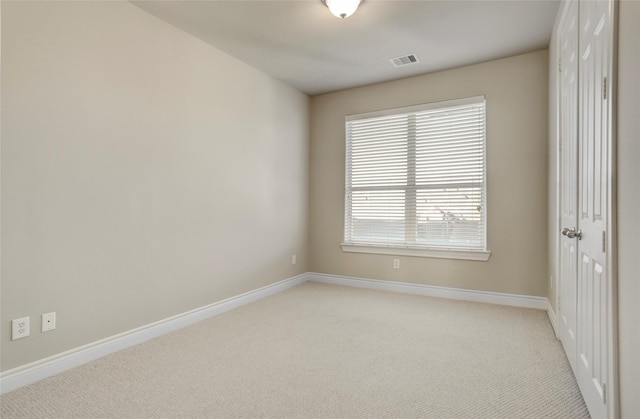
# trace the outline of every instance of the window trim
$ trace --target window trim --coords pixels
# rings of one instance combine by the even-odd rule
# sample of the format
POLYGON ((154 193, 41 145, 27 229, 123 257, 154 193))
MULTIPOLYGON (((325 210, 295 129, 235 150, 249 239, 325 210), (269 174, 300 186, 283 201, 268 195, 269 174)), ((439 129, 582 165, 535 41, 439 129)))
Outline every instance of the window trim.
MULTIPOLYGON (((426 103, 422 104, 350 115, 345 116, 345 140, 347 139, 348 124, 350 121, 416 112, 447 107, 451 107, 482 102, 484 105, 483 178, 484 195, 482 204, 484 208, 484 249, 465 249, 440 247, 436 248, 425 246, 409 244, 405 242, 396 244, 384 244, 353 241, 340 243, 343 252, 391 255, 452 259, 478 261, 486 261, 490 258, 491 252, 488 248, 488 233, 487 218, 488 214, 487 203, 487 164, 486 99, 485 95, 426 103)), ((345 182, 345 194, 343 218, 343 237, 346 241, 347 209, 347 202, 346 195, 347 187, 345 182)), ((350 153, 347 148, 345 158, 350 153)), ((345 147, 347 147, 349 142, 345 141, 345 147)))
POLYGON ((344 252, 373 254, 405 256, 450 259, 480 261, 488 261, 492 252, 488 250, 483 251, 452 249, 437 249, 404 245, 387 246, 383 245, 347 243, 342 243, 341 247, 344 252))

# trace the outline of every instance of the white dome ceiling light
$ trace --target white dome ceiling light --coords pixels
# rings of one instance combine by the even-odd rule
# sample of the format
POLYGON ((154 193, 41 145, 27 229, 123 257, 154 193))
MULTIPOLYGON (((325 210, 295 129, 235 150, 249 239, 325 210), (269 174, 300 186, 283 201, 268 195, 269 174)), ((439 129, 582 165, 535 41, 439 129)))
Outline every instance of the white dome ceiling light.
POLYGON ((329 9, 332 14, 339 18, 343 19, 348 17, 352 15, 357 9, 363 0, 321 0, 329 9))

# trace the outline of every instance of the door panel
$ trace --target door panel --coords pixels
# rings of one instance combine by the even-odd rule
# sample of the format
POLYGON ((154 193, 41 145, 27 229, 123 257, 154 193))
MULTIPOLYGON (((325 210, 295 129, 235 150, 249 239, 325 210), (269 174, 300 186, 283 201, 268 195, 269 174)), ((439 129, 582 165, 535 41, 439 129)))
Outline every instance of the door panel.
MULTIPOLYGON (((568 4, 568 8, 560 28, 561 43, 560 50, 561 73, 560 82, 561 101, 560 106, 560 157, 561 161, 560 170, 560 226, 570 228, 578 225, 578 188, 578 70, 578 38, 579 34, 578 21, 578 1, 573 1, 568 4)), ((560 296, 557 309, 560 322, 559 329, 559 336, 572 368, 575 368, 577 343, 576 342, 577 278, 577 267, 578 256, 576 240, 561 235, 560 250, 560 265, 559 292, 560 296)))
POLYGON ((596 418, 607 417, 606 394, 605 388, 608 375, 608 353, 607 338, 609 334, 607 316, 610 310, 609 303, 610 297, 607 293, 610 288, 606 262, 605 234, 609 191, 607 189, 609 125, 608 103, 605 94, 605 79, 608 75, 610 46, 610 2, 606 0, 581 1, 579 10, 580 34, 579 43, 580 53, 579 76, 579 112, 578 151, 580 158, 578 182, 580 191, 578 224, 583 237, 578 242, 579 262, 578 267, 577 334, 577 352, 576 377, 592 417, 596 418))
POLYGON ((560 290, 562 302, 558 309, 560 321, 559 336, 571 365, 575 370, 576 354, 576 321, 577 275, 577 249, 570 239, 563 239, 561 245, 561 273, 560 290))

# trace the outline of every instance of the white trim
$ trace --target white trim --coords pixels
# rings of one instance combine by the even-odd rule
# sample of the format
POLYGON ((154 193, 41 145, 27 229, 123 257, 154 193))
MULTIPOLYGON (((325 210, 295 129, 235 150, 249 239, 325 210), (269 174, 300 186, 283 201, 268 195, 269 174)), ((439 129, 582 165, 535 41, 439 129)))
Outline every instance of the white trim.
POLYGON ((473 251, 469 250, 439 249, 432 249, 402 246, 378 245, 364 245, 344 243, 341 246, 343 251, 346 252, 393 255, 404 256, 424 257, 465 260, 482 261, 488 261, 491 251, 473 251))
POLYGON ((307 281, 307 274, 302 274, 196 309, 125 332, 40 360, 0 373, 0 395, 64 371, 81 365, 121 350, 223 313, 282 291, 307 281))
POLYGON ((479 95, 477 96, 465 97, 461 98, 431 102, 395 108, 379 110, 365 113, 347 115, 345 118, 345 122, 356 120, 372 118, 398 114, 401 113, 409 113, 441 108, 459 106, 486 102, 486 95, 479 95))
POLYGON ((555 336, 559 339, 558 331, 557 326, 557 318, 554 309, 551 304, 551 303, 548 299, 544 299, 546 300, 546 309, 549 319, 550 322, 554 332, 555 336))
POLYGON ((379 280, 315 273, 308 273, 307 277, 309 281, 338 285, 387 291, 421 295, 435 297, 479 302, 495 304, 539 309, 544 310, 547 306, 547 299, 543 297, 481 291, 435 286, 400 282, 379 280))

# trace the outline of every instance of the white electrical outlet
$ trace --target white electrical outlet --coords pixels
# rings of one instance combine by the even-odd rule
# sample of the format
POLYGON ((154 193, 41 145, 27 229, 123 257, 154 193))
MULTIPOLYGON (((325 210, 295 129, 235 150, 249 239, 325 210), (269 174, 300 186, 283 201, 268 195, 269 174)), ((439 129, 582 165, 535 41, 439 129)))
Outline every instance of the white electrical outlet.
POLYGON ((400 260, 398 259, 393 259, 393 268, 396 269, 400 269, 400 260))
POLYGON ((15 340, 23 338, 28 337, 30 332, 30 317, 25 317, 12 320, 12 340, 15 340))
POLYGON ((295 265, 297 262, 297 255, 292 255, 292 257, 291 261, 292 265, 295 265))
POLYGON ((42 325, 41 332, 45 332, 56 329, 56 312, 52 312, 48 313, 42 314, 42 325))

